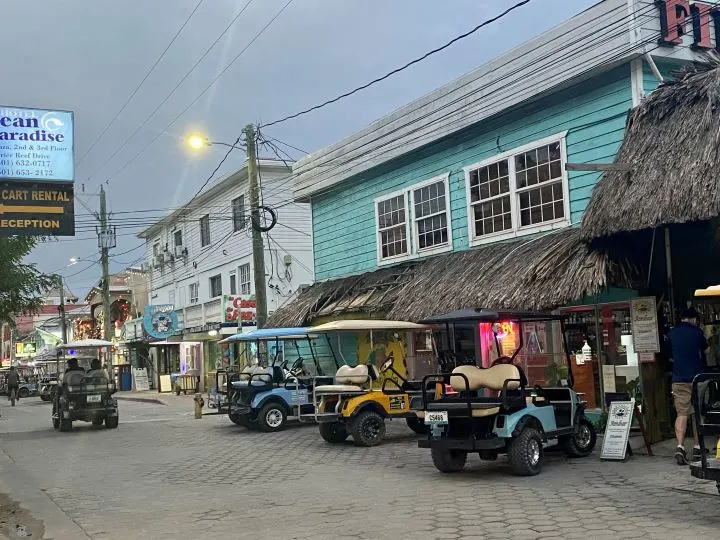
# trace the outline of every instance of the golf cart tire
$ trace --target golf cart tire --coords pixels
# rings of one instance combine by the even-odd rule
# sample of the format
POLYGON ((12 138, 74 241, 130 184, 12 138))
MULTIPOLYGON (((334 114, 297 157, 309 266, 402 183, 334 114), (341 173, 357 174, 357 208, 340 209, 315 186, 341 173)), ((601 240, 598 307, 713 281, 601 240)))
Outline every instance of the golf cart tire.
POLYGON ((433 447, 431 449, 431 455, 433 463, 440 472, 447 473, 452 473, 461 471, 465 466, 467 458, 467 452, 463 450, 456 450, 433 447))
POLYGON ((344 442, 347 438, 349 434, 345 425, 338 422, 331 422, 327 423, 320 423, 319 426, 320 435, 325 441, 332 444, 336 444, 344 442))
POLYGON ((72 420, 68 419, 60 418, 59 423, 59 430, 62 432, 68 432, 72 430, 72 420))
POLYGON ((536 475, 540 472, 542 467, 543 453, 542 439, 539 432, 535 428, 529 427, 524 427, 520 434, 509 442, 507 454, 513 473, 520 476, 532 476, 536 475), (531 447, 537 444, 539 456, 535 464, 529 455, 531 447))
POLYGON ((359 413, 351 422, 349 431, 357 445, 365 447, 372 447, 381 444, 385 437, 386 431, 385 420, 380 414, 372 410, 366 410, 359 413), (368 430, 376 423, 376 431, 375 435, 370 434, 368 430))
POLYGON ((40 399, 45 402, 49 402, 51 400, 50 396, 44 395, 40 395, 40 399))
POLYGON ((424 422, 424 418, 414 417, 408 417, 405 419, 408 427, 414 432, 421 435, 427 434, 429 430, 427 425, 424 422))
POLYGON ((102 426, 104 422, 104 418, 100 417, 96 417, 92 419, 91 424, 94 426, 102 426))
POLYGON ((287 414, 285 407, 275 402, 271 402, 263 406, 258 413, 258 419, 257 423, 260 430, 264 432, 274 432, 282 430, 285 427, 287 418, 287 414), (279 414, 279 424, 274 425, 268 422, 268 416, 274 411, 279 414))
POLYGON ((593 453, 597 440, 597 433, 595 427, 587 418, 583 417, 579 422, 577 433, 573 435, 561 438, 560 443, 567 456, 574 458, 586 457, 593 453), (589 441, 585 446, 578 444, 578 436, 583 430, 588 430, 589 441))
POLYGON ((21 388, 17 391, 17 397, 20 398, 26 398, 30 397, 30 391, 25 387, 21 388))
POLYGON ((109 416, 105 418, 105 425, 107 429, 114 429, 118 428, 119 422, 119 416, 109 416))

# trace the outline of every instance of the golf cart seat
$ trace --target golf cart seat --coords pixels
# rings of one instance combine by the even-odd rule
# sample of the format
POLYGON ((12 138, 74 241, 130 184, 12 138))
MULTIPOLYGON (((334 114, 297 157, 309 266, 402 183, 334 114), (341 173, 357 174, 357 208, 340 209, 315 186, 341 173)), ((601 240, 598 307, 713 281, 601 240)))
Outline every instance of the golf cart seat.
POLYGON ((452 374, 464 375, 467 379, 467 381, 462 377, 450 375, 450 383, 454 390, 459 392, 468 391, 474 391, 484 388, 491 390, 500 391, 506 386, 508 390, 517 390, 521 384, 521 374, 519 368, 512 364, 498 364, 492 367, 484 369, 468 365, 459 366, 452 370, 452 374))
POLYGON ((86 375, 84 371, 70 371, 65 373, 63 377, 63 383, 67 386, 81 385, 86 375))
POLYGON ((239 381, 234 381, 231 383, 234 388, 241 388, 249 386, 265 386, 271 383, 273 379, 273 372, 272 368, 267 368, 258 365, 250 367, 250 369, 246 366, 241 373, 239 381))
POLYGON ((345 365, 341 366, 336 373, 334 384, 328 385, 320 385, 315 388, 315 393, 341 393, 366 392, 365 386, 370 386, 374 380, 377 380, 378 376, 377 368, 372 365, 359 364, 358 366, 352 367, 345 365))

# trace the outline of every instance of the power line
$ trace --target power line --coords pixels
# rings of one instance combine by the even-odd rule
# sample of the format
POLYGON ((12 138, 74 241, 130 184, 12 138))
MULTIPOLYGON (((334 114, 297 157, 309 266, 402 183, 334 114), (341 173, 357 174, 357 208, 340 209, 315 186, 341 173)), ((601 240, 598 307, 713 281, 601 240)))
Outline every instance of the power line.
POLYGON ((195 7, 182 24, 158 58, 157 58, 143 78, 135 88, 122 106, 112 119, 83 155, 79 158, 77 165, 78 168, 85 158, 110 129, 119 117, 125 110, 143 85, 152 74, 192 18, 205 0, 199 0, 195 7))
POLYGON ((354 89, 322 103, 274 121, 261 125, 261 127, 269 127, 309 113, 339 101, 389 78, 394 75, 424 60, 433 55, 446 49, 455 43, 473 34, 482 28, 502 18, 511 12, 529 3, 532 0, 522 0, 498 15, 481 23, 469 31, 454 38, 445 44, 426 53, 420 57, 416 58, 376 79, 354 89))
POLYGON ((291 4, 294 0, 289 0, 277 13, 250 41, 225 67, 222 71, 220 71, 200 93, 179 113, 142 149, 110 176, 110 179, 114 178, 123 171, 133 162, 138 158, 176 122, 181 117, 193 106, 199 101, 202 97, 215 83, 250 47, 274 22, 291 4))
MULTIPOLYGON (((231 28, 242 14, 244 13, 254 0, 248 0, 244 7, 239 11, 222 32, 204 52, 200 57, 171 90, 169 94, 157 105, 149 115, 146 115, 143 121, 136 129, 121 145, 116 148, 115 152, 90 176, 93 177, 99 173, 135 136, 154 116, 158 111, 175 93, 205 58, 215 46, 231 28)), ((158 136, 165 132, 166 128, 160 132, 158 136)), ((110 179, 118 174, 116 172, 110 179)))

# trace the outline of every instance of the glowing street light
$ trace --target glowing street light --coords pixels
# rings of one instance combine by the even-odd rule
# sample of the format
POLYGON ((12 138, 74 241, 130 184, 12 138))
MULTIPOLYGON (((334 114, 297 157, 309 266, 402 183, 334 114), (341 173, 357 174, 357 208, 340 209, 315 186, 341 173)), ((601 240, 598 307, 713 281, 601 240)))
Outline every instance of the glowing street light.
POLYGON ((210 141, 207 136, 198 133, 194 133, 189 135, 185 138, 185 142, 188 147, 194 150, 200 150, 206 147, 217 145, 224 146, 231 148, 244 150, 245 146, 238 146, 228 143, 216 141, 210 141))

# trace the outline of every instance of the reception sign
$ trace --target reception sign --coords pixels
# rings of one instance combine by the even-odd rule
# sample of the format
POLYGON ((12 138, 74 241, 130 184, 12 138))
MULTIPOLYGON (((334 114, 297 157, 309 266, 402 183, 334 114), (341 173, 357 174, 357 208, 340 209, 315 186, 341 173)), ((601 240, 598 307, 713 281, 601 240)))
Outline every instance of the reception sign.
POLYGON ((0 178, 15 179, 55 180, 74 181, 74 121, 72 112, 0 106, 0 178))

